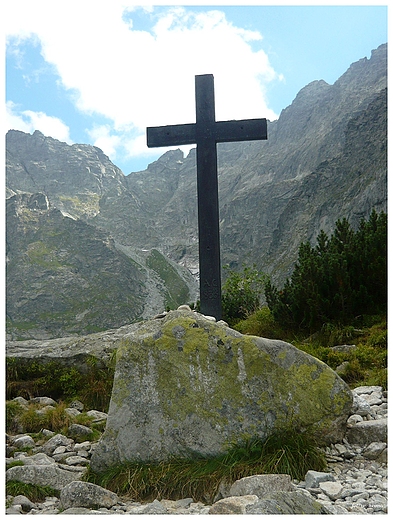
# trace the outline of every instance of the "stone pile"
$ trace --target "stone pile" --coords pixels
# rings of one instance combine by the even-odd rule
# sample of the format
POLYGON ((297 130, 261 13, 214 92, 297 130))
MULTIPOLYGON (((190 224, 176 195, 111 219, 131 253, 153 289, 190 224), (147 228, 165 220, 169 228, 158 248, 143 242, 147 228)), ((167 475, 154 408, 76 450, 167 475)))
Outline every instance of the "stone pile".
MULTIPOLYGON (((342 443, 332 445, 326 448, 328 467, 326 472, 309 471, 302 482, 292 481, 285 475, 258 475, 235 482, 230 489, 221 489, 213 506, 194 501, 190 497, 175 501, 163 499, 144 504, 130 501, 96 485, 81 481, 96 444, 89 441, 78 442, 79 437, 87 434, 89 429, 85 426, 73 424, 66 436, 43 430, 48 440, 38 445, 31 436, 25 433, 7 437, 7 464, 24 463, 7 469, 6 479, 52 487, 60 492, 60 497, 47 497, 43 502, 33 503, 23 495, 7 497, 6 514, 226 514, 387 514, 387 393, 380 387, 358 387, 353 390, 354 401, 352 413, 348 420, 347 431, 342 443), (30 454, 26 455, 26 448, 30 448, 30 454)), ((105 420, 107 414, 94 410, 87 412, 96 421, 105 420)), ((44 407, 57 405, 50 398, 36 398, 44 407)), ((67 411, 74 415, 80 413, 77 402, 67 411)), ((27 407, 28 402, 19 397, 15 399, 27 407)))

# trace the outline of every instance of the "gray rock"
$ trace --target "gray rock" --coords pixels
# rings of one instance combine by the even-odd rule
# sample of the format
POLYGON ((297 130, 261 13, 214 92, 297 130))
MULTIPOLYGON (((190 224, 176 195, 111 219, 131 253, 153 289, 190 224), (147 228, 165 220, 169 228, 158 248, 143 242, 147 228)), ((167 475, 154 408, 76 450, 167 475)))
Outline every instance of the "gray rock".
POLYGON ((41 446, 40 450, 50 456, 58 446, 67 446, 71 445, 73 441, 65 436, 61 434, 57 434, 52 437, 44 444, 41 446))
POLYGON ((154 515, 167 514, 168 514, 166 507, 157 500, 154 500, 154 501, 146 506, 142 512, 142 514, 154 515))
POLYGON ((71 482, 82 478, 83 474, 82 472, 75 472, 67 471, 58 467, 55 465, 25 465, 23 466, 16 466, 11 468, 6 471, 6 481, 15 480, 29 484, 33 484, 43 486, 49 486, 57 490, 62 490, 65 486, 71 482))
POLYGON ((321 443, 337 442, 343 438, 352 403, 352 393, 346 384, 325 364, 285 342, 244 335, 227 327, 208 320, 198 313, 183 311, 171 311, 163 319, 144 322, 129 335, 125 335, 117 351, 116 371, 105 431, 92 455, 91 468, 99 472, 115 464, 129 460, 157 460, 190 452, 206 456, 223 452, 229 443, 242 442, 243 436, 258 434, 262 439, 289 420, 305 427, 312 426, 321 443), (180 339, 179 330, 184 330, 180 339))
POLYGON ((228 497, 220 500, 214 504, 212 506, 209 511, 209 515, 218 514, 245 514, 248 512, 246 507, 257 503, 259 499, 256 495, 242 495, 244 496, 228 497))
POLYGON ((90 450, 92 445, 90 441, 85 441, 81 443, 75 443, 74 448, 74 450, 78 452, 81 450, 90 450))
POLYGON ((352 444, 357 444, 361 445, 366 446, 374 442, 387 442, 387 418, 365 421, 354 424, 348 431, 347 434, 348 441, 352 444))
POLYGON ((20 449, 23 448, 30 448, 35 447, 35 442, 31 436, 29 435, 24 435, 22 436, 14 439, 13 444, 15 446, 20 449))
POLYGON ((16 402, 22 406, 26 408, 28 407, 28 401, 24 398, 20 396, 13 398, 14 403, 15 402, 16 402))
POLYGON ((22 495, 18 495, 13 498, 12 502, 12 506, 20 505, 21 507, 24 512, 28 512, 35 507, 34 503, 29 500, 26 496, 22 495))
POLYGON ((40 409, 37 409, 35 412, 35 413, 40 416, 44 416, 49 412, 53 410, 55 410, 55 406, 49 405, 47 405, 40 409))
POLYGON ((55 460, 51 457, 47 455, 45 454, 47 453, 36 453, 36 454, 29 456, 24 456, 19 459, 23 461, 24 465, 37 465, 44 466, 53 465, 55 464, 55 460))
POLYGON ((68 429, 68 433, 72 438, 77 439, 84 437, 89 436, 93 433, 92 429, 86 426, 80 424, 74 423, 68 429))
POLYGON ((81 414, 81 412, 75 408, 67 407, 69 408, 65 408, 64 411, 68 415, 72 417, 75 417, 81 414))
POLYGON ((75 400, 71 402, 69 406, 70 408, 74 408, 79 411, 82 412, 84 408, 84 404, 80 401, 79 400, 75 400))
POLYGON ((83 466, 88 464, 87 458, 76 455, 74 456, 72 456, 68 457, 64 460, 65 464, 73 466, 77 465, 81 465, 83 466))
POLYGON ((319 486, 322 491, 332 500, 336 500, 340 497, 343 490, 343 486, 338 482, 332 481, 326 481, 324 482, 320 482, 319 486))
POLYGON ((7 515, 18 514, 23 514, 22 511, 22 507, 20 504, 16 504, 16 505, 11 506, 6 509, 6 513, 7 515))
POLYGON ((364 421, 362 416, 357 414, 352 414, 348 419, 347 423, 350 425, 356 424, 356 423, 364 421))
POLYGON ((369 395, 375 392, 381 393, 382 395, 382 390, 383 390, 381 386, 361 386, 354 389, 353 388, 353 393, 355 393, 359 395, 369 395))
POLYGON ((305 487, 308 488, 318 488, 321 482, 332 481, 334 480, 334 477, 330 473, 314 471, 315 470, 310 470, 306 473, 305 480, 305 487))
POLYGON ((354 414, 359 415, 363 417, 371 414, 371 407, 369 403, 360 395, 354 392, 353 393, 353 401, 352 414, 354 414))
POLYGON ((299 490, 290 493, 281 491, 273 493, 253 504, 246 506, 246 514, 261 514, 265 515, 272 514, 285 514, 289 515, 300 514, 304 515, 317 514, 326 514, 328 513, 324 506, 308 495, 299 490))
POLYGON ((56 401, 49 397, 37 397, 30 399, 30 402, 35 403, 36 403, 47 406, 51 406, 56 407, 57 405, 56 401))
POLYGON ((43 429, 41 432, 44 436, 49 437, 51 437, 55 435, 55 432, 52 431, 47 429, 43 429))
POLYGON ((101 507, 109 508, 117 504, 119 500, 118 496, 114 493, 94 484, 86 482, 74 481, 63 487, 60 494, 60 501, 63 508, 66 509, 78 507, 82 507, 94 509, 98 509, 101 507))
POLYGON ((290 492, 295 489, 292 483, 289 475, 273 474, 266 475, 258 475, 246 477, 236 481, 230 488, 229 492, 229 496, 255 495, 259 498, 264 498, 265 495, 275 491, 283 491, 290 492))
POLYGON ((387 449, 387 444, 383 442, 371 442, 373 443, 369 444, 363 452, 362 455, 366 458, 371 460, 375 460, 379 458, 383 451, 387 449))
POLYGON ((65 510, 59 513, 59 514, 66 515, 84 515, 97 514, 97 511, 93 511, 87 508, 83 507, 73 507, 65 510))
POLYGON ((86 412, 86 415, 98 421, 102 420, 106 420, 108 415, 107 413, 96 410, 88 410, 90 411, 86 412))

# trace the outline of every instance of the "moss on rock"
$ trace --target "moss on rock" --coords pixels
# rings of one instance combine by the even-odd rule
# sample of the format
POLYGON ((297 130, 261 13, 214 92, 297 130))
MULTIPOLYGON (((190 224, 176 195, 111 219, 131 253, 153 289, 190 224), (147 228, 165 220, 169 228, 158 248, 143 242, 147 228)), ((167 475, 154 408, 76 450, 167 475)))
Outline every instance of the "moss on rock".
POLYGON ((144 322, 132 333, 124 337, 118 349, 114 383, 106 431, 92 458, 93 471, 100 471, 112 465, 129 460, 154 461, 181 455, 215 455, 228 449, 229 445, 248 438, 265 438, 279 428, 312 429, 322 444, 342 440, 353 397, 346 384, 325 364, 285 342, 243 335, 221 324, 210 321, 200 314, 180 310, 170 312, 163 319, 144 322))

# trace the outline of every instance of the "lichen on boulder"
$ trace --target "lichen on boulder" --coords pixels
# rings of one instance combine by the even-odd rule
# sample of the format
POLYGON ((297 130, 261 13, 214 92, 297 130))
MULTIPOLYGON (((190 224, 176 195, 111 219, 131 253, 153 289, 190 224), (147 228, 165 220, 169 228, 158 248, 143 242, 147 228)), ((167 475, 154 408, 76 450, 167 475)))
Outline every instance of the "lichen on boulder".
POLYGON ((195 312, 179 310, 170 312, 163 318, 144 322, 130 333, 124 336, 117 351, 116 367, 106 429, 92 457, 91 464, 93 471, 100 472, 116 464, 128 461, 159 461, 175 456, 213 456, 226 451, 229 446, 251 438, 263 439, 282 428, 311 429, 322 445, 342 440, 352 403, 351 391, 335 372, 322 362, 285 342, 241 334, 222 323, 216 323, 195 312))

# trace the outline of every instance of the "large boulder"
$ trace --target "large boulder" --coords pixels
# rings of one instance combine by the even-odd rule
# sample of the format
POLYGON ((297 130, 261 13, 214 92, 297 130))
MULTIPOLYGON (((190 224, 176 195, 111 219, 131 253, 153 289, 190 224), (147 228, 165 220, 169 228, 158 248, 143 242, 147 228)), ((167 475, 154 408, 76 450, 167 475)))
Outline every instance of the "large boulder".
POLYGON ((92 457, 91 468, 98 473, 115 464, 128 461, 157 461, 176 456, 202 455, 209 456, 225 452, 231 443, 238 443, 248 437, 264 439, 273 432, 286 427, 312 429, 321 444, 339 442, 344 436, 347 419, 351 411, 352 394, 348 386, 325 364, 285 342, 240 334, 221 322, 217 323, 197 313, 180 310, 170 312, 163 318, 144 322, 129 335, 125 335, 117 351, 116 367, 106 429, 92 457))

